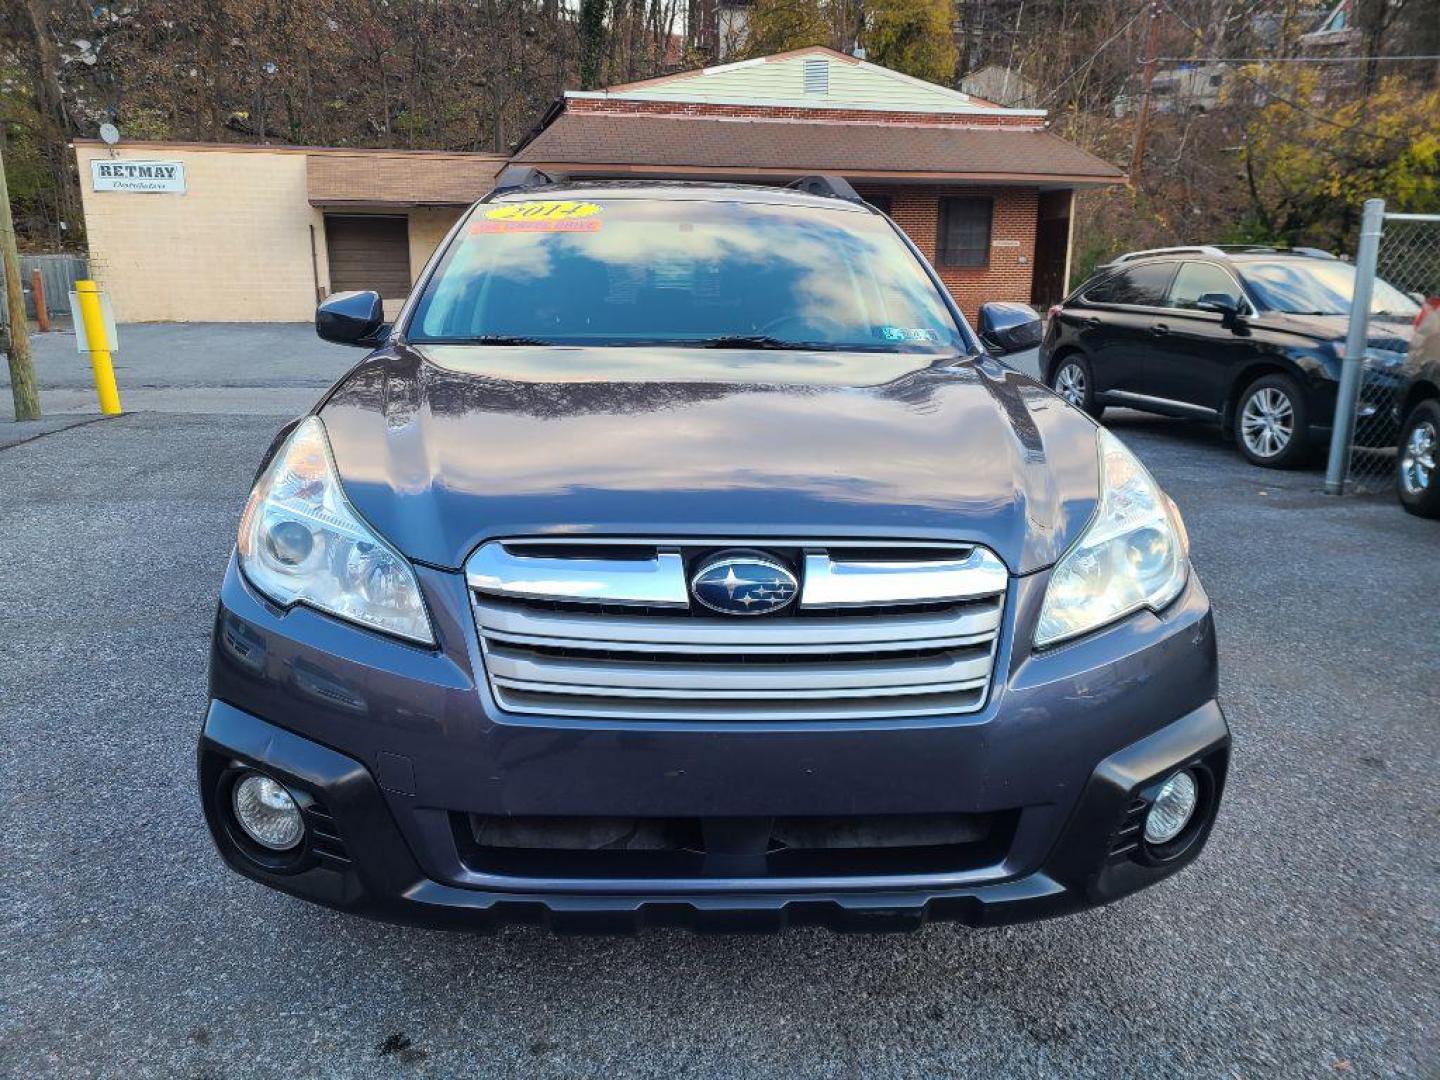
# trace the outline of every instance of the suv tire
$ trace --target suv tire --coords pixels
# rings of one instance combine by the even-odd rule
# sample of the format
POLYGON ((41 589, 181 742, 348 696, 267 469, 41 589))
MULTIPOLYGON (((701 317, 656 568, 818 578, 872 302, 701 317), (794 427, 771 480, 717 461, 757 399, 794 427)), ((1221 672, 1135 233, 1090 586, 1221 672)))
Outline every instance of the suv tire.
POLYGON ((1288 375, 1277 374, 1262 377, 1246 387, 1237 400, 1233 425, 1236 444, 1244 456, 1253 464, 1266 468, 1289 469, 1301 467, 1309 460, 1311 445, 1308 405, 1298 383, 1288 375))
POLYGON ((1397 493, 1402 506, 1407 511, 1421 517, 1440 518, 1440 477, 1436 471, 1436 457, 1440 450, 1440 400, 1431 399, 1420 402, 1412 409, 1402 424, 1398 446, 1397 475, 1397 493))
POLYGON ((1094 397, 1094 380, 1090 365, 1086 359, 1077 353, 1071 353, 1061 357, 1054 367, 1049 382, 1050 387, 1063 398, 1098 421, 1104 413, 1104 406, 1096 404, 1094 397))

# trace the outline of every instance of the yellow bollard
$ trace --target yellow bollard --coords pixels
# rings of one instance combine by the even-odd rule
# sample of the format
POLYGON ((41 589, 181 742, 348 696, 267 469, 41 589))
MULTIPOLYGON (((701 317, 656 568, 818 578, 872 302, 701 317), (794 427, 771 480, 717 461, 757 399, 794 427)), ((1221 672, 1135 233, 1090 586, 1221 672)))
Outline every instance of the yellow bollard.
POLYGON ((120 414, 122 409, 110 353, 110 344, 107 340, 98 284, 92 280, 76 281, 75 286, 85 330, 101 412, 105 414, 120 414))

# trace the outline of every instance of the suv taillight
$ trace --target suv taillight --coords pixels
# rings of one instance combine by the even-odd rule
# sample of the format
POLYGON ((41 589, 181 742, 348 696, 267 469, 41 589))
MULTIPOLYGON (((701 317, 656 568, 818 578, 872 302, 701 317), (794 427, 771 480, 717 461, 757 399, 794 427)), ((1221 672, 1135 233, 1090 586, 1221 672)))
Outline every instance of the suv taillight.
POLYGON ((1047 312, 1046 320, 1051 320, 1058 316, 1062 309, 1062 304, 1057 304, 1050 307, 1047 312))

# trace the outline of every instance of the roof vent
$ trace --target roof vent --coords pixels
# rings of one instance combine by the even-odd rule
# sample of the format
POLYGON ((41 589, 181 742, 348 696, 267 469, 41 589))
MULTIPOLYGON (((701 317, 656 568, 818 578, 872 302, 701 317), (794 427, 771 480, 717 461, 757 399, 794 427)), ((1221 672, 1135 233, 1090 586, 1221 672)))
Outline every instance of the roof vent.
POLYGON ((828 95, 829 62, 825 59, 806 59, 803 63, 803 87, 805 95, 828 95))

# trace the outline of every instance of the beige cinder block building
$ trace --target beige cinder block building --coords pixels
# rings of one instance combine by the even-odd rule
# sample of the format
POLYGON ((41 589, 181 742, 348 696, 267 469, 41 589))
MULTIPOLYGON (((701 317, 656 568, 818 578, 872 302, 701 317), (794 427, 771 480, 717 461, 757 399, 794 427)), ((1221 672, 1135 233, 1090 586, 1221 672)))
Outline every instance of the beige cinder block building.
POLYGON ((465 207, 490 190, 505 158, 496 155, 414 151, 386 151, 126 141, 114 148, 86 139, 75 144, 89 244, 91 274, 109 294, 120 321, 307 321, 321 297, 345 289, 376 288, 397 309, 426 260, 465 207))

